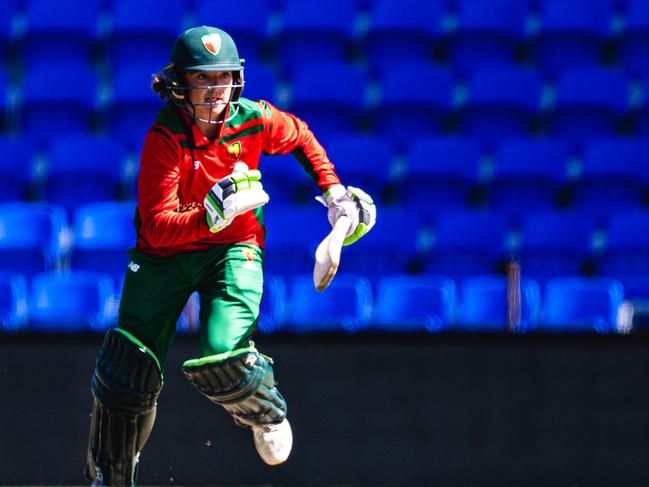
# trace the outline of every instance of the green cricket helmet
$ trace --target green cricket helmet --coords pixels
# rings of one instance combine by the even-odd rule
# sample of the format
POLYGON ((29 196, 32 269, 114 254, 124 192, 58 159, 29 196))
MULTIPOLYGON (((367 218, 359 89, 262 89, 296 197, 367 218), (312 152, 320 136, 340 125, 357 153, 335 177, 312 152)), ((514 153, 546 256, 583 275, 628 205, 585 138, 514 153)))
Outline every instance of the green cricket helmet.
MULTIPOLYGON (((210 71, 227 71, 232 72, 233 82, 233 88, 230 102, 235 108, 228 119, 233 118, 238 111, 239 98, 244 87, 244 60, 239 58, 236 46, 231 36, 221 29, 208 26, 199 26, 187 30, 179 36, 172 47, 169 62, 163 69, 166 87, 172 101, 178 106, 184 109, 192 118, 197 119, 195 112, 196 106, 210 106, 210 119, 201 121, 212 123, 221 123, 228 120, 212 120, 211 116, 213 103, 192 104, 187 95, 188 90, 197 88, 185 85, 183 74, 187 72, 210 71)), ((208 90, 223 87, 217 85, 202 88, 208 90)))

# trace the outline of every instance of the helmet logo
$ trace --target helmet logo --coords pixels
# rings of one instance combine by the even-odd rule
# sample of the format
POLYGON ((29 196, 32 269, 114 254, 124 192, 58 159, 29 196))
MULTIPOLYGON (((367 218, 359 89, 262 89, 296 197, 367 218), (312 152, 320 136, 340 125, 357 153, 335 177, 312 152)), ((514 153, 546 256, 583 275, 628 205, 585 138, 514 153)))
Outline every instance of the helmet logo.
POLYGON ((241 154, 241 143, 242 142, 238 141, 230 145, 227 149, 228 153, 233 156, 235 160, 239 159, 239 158, 241 154))
POLYGON ((215 56, 219 54, 222 44, 221 36, 217 33, 211 33, 205 35, 200 38, 204 46, 209 52, 215 56))

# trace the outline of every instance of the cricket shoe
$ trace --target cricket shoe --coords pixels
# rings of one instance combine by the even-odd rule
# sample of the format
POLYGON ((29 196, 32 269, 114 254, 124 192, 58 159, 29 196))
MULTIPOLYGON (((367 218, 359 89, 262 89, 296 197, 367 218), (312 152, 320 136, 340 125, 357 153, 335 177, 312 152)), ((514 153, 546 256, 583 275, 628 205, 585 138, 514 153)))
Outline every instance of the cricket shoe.
POLYGON ((264 462, 270 465, 275 465, 280 464, 286 461, 291 451, 293 438, 291 428, 287 418, 280 423, 276 424, 268 424, 256 426, 252 426, 254 441, 257 451, 264 462))

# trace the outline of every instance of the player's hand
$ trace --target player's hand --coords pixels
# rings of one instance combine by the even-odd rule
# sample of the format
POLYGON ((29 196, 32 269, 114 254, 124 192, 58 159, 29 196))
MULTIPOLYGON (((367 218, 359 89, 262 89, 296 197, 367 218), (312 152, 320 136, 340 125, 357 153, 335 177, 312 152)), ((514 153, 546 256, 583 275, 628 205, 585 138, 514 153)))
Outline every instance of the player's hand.
POLYGON ((346 188, 340 184, 330 187, 323 195, 315 198, 328 208, 328 219, 333 228, 338 220, 343 214, 351 219, 351 224, 342 245, 349 245, 355 242, 369 231, 374 225, 376 221, 376 207, 371 197, 363 191, 357 188, 350 186, 346 188))
POLYGON ((261 174, 258 170, 249 170, 245 163, 236 163, 234 172, 222 179, 210 189, 204 200, 204 206, 206 210, 207 224, 211 232, 216 233, 231 224, 238 215, 262 206, 269 201, 269 197, 262 187, 261 174))

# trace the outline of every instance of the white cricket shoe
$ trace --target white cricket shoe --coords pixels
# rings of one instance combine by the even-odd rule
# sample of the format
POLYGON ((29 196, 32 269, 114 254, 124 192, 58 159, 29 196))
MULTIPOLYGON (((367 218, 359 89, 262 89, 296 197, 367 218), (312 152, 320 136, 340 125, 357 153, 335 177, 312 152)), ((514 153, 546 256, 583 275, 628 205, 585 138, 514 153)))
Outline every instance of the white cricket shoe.
POLYGON ((281 423, 256 426, 252 426, 254 441, 257 451, 264 462, 270 465, 275 465, 280 464, 286 461, 291 451, 293 438, 291 428, 287 419, 284 419, 281 423))

